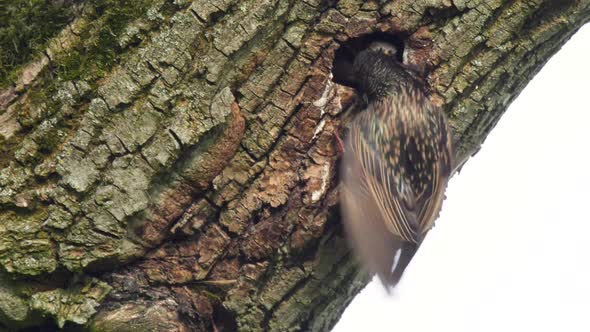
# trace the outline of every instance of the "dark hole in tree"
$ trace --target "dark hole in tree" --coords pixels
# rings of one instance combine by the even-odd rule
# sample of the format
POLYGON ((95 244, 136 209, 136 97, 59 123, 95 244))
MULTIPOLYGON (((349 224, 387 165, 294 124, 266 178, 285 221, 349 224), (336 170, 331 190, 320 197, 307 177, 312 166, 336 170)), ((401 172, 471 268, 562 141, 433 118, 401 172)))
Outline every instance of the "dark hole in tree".
POLYGON ((404 42, 405 36, 391 34, 380 32, 370 34, 364 35, 359 37, 350 39, 345 42, 341 42, 341 46, 335 53, 332 69, 333 78, 333 82, 343 85, 356 88, 354 73, 352 67, 355 57, 358 53, 367 48, 373 42, 380 41, 392 44, 397 48, 398 61, 403 62, 404 42))

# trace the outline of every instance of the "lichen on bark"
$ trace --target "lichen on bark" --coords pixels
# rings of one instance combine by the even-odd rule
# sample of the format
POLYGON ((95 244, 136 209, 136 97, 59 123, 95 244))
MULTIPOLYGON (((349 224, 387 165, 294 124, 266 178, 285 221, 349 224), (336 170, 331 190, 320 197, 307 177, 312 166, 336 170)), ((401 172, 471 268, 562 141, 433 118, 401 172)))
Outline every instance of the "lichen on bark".
POLYGON ((132 5, 118 0, 83 2, 82 10, 32 61, 15 71, 13 84, 0 90, 0 292, 0 324, 12 327, 76 324, 93 331, 126 331, 137 327, 147 331, 210 331, 213 325, 224 331, 329 331, 351 299, 368 281, 368 275, 358 268, 342 236, 338 218, 337 168, 338 152, 334 136, 344 125, 343 110, 356 105, 356 91, 334 82, 331 70, 336 51, 349 40, 373 33, 392 34, 405 41, 405 62, 423 71, 435 101, 440 103, 452 122, 460 163, 475 152, 506 108, 550 56, 590 17, 590 1, 565 1, 557 5, 548 0, 388 1, 194 0, 143 0, 132 5))
POLYGON ((30 307, 31 309, 39 312, 43 315, 54 317, 59 328, 63 328, 66 322, 70 322, 78 324, 84 324, 96 313, 96 309, 110 291, 111 287, 101 281, 94 279, 89 279, 79 284, 75 284, 65 290, 59 288, 47 291, 35 293, 31 296, 30 307))

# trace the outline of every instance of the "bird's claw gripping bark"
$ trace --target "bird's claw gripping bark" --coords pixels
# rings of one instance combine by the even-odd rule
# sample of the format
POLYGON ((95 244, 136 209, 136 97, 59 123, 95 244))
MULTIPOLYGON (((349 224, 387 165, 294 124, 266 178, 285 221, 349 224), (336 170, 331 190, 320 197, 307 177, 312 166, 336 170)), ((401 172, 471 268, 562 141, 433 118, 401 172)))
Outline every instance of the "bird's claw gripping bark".
POLYGON ((335 136, 337 142, 338 148, 340 154, 344 153, 345 149, 345 146, 343 141, 341 137, 340 136, 339 132, 335 132, 334 136, 335 136))

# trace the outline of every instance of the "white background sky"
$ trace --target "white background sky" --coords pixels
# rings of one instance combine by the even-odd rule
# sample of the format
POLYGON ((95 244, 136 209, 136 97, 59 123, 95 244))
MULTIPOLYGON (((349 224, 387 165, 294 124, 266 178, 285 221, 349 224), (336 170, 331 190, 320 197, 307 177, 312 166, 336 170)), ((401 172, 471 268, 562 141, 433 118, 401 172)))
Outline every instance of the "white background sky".
POLYGON ((513 103, 489 136, 481 149, 450 182, 441 216, 405 273, 404 277, 392 295, 388 296, 375 280, 362 291, 348 308, 333 332, 380 331, 408 332, 567 331, 590 331, 590 183, 590 28, 587 24, 553 57, 513 103))

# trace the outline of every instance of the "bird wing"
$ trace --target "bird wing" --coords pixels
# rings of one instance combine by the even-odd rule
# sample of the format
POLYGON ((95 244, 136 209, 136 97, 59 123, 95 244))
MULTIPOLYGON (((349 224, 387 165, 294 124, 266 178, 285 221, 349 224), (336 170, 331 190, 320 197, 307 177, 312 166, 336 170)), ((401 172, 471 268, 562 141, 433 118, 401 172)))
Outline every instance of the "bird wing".
MULTIPOLYGON (((369 211, 377 216, 370 215, 384 225, 386 231, 396 236, 401 240, 416 243, 416 236, 419 225, 417 221, 416 214, 412 207, 415 206, 410 184, 397 173, 387 160, 383 150, 375 146, 371 140, 371 124, 379 120, 369 111, 365 111, 358 115, 352 123, 346 143, 343 161, 343 165, 352 165, 350 170, 343 173, 342 182, 354 197, 355 205, 365 205, 358 208, 365 213, 369 211)), ((352 222, 367 223, 367 218, 363 218, 352 222)))
POLYGON ((422 196, 421 210, 419 214, 420 228, 422 233, 426 232, 432 228, 437 218, 442 206, 443 201, 445 197, 445 189, 452 170, 452 161, 453 155, 452 138, 444 117, 444 113, 437 110, 439 126, 439 135, 437 138, 440 154, 433 166, 432 179, 432 187, 428 195, 422 196))
POLYGON ((399 280, 407 263, 399 268, 399 272, 396 274, 392 273, 395 269, 394 262, 397 253, 404 247, 404 241, 389 230, 381 212, 373 196, 363 173, 364 169, 355 154, 348 153, 350 146, 347 146, 341 165, 341 172, 340 199, 343 223, 349 242, 357 255, 370 271, 377 274, 385 286, 394 286, 399 280))
POLYGON ((368 206, 360 209, 366 211, 371 204, 379 213, 381 222, 385 223, 387 230, 402 240, 412 243, 420 243, 425 232, 431 228, 441 207, 447 182, 450 172, 450 151, 447 144, 448 132, 442 113, 434 109, 416 109, 420 107, 435 107, 420 94, 406 100, 400 97, 389 97, 373 103, 364 111, 358 114, 351 126, 344 155, 344 164, 353 164, 358 171, 343 174, 342 181, 352 192, 358 205, 362 202, 368 206), (416 114, 421 114, 425 112, 435 112, 433 117, 416 118, 416 114), (358 187, 351 187, 354 183, 358 187))
POLYGON ((369 143, 363 138, 363 134, 359 127, 354 128, 355 124, 370 123, 374 118, 364 118, 371 113, 361 113, 355 121, 348 136, 341 166, 341 203, 343 222, 350 243, 361 260, 370 271, 376 273, 386 289, 393 287, 398 283, 402 275, 417 249, 417 245, 411 239, 416 230, 415 217, 398 206, 405 204, 396 200, 400 195, 389 193, 387 187, 380 185, 389 181, 390 185, 393 179, 384 168, 378 153, 367 147, 369 143), (400 228, 406 232, 397 231, 395 220, 405 220, 406 224, 400 228))

